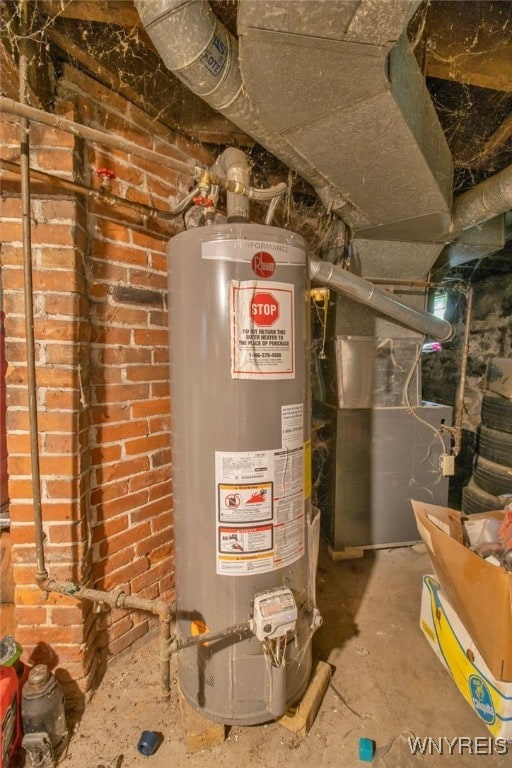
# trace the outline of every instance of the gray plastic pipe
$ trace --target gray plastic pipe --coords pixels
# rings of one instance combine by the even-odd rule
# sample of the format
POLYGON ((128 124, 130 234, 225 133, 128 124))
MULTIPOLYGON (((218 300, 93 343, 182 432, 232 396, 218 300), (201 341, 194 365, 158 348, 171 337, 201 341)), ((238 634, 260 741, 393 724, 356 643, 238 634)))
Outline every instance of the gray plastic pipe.
POLYGON ((448 321, 436 317, 426 311, 414 309, 396 300, 393 295, 362 278, 357 276, 338 266, 328 262, 311 259, 309 271, 311 280, 329 288, 360 303, 364 304, 404 325, 437 341, 447 341, 454 337, 454 329, 448 321))

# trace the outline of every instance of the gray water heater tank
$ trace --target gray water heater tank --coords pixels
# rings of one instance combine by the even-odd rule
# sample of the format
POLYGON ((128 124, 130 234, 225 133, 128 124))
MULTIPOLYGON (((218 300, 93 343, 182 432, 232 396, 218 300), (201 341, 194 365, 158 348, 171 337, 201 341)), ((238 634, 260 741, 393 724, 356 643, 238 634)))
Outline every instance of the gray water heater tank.
POLYGON ((308 540, 311 505, 310 449, 309 300, 306 243, 300 236, 275 227, 240 223, 197 228, 178 234, 168 243, 174 518, 178 638, 209 631, 214 632, 251 619, 255 594, 284 585, 292 590, 299 611, 295 633, 286 637, 285 677, 277 684, 260 641, 251 633, 184 650, 177 655, 180 690, 191 705, 208 718, 227 724, 251 725, 269 721, 301 698, 310 678, 314 571, 308 540))

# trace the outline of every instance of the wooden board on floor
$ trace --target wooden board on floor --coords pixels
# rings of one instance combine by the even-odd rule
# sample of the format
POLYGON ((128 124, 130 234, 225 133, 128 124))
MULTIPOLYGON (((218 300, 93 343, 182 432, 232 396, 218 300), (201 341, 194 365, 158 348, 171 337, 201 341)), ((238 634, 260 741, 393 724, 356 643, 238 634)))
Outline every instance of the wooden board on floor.
POLYGON ((344 560, 360 559, 364 557, 364 547, 347 547, 341 550, 334 550, 328 545, 328 554, 331 560, 335 561, 344 560))
POLYGON ((188 754, 193 754, 205 749, 209 749, 224 742, 225 738, 225 725, 216 723, 205 718, 186 701, 180 690, 179 693, 180 703, 185 741, 186 750, 188 754))
POLYGON ((312 676, 308 687, 302 699, 296 708, 290 710, 278 720, 279 724, 295 734, 298 739, 305 738, 311 727, 314 721, 328 686, 333 671, 330 665, 322 661, 317 661, 313 669, 312 676))

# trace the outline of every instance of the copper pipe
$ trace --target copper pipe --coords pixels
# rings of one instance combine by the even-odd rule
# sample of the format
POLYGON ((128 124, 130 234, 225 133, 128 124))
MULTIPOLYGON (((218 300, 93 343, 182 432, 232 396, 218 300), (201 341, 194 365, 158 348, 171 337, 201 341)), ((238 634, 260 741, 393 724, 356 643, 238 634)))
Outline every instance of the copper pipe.
MULTIPOLYGON (((75 193, 86 195, 96 200, 100 200, 112 206, 122 206, 133 210, 145 216, 169 219, 180 215, 191 202, 193 197, 199 193, 198 185, 174 208, 168 211, 157 209, 135 201, 131 201, 112 194, 104 190, 91 188, 58 176, 30 168, 30 175, 33 179, 51 184, 61 189, 75 193)), ((11 161, 0 159, 0 169, 16 173, 21 171, 20 165, 11 161)))
MULTIPOLYGON (((45 579, 48 575, 45 565, 44 546, 44 534, 42 524, 42 516, 38 430, 38 415, 37 411, 34 320, 32 268, 31 213, 29 121, 24 116, 20 123, 20 137, 21 159, 20 168, 22 219, 25 324, 27 364, 27 377, 32 487, 37 570, 36 579, 45 579)), ((20 0, 20 14, 23 34, 20 38, 19 73, 19 85, 20 101, 23 105, 27 99, 28 83, 27 79, 28 61, 27 51, 28 13, 27 0, 20 0)))

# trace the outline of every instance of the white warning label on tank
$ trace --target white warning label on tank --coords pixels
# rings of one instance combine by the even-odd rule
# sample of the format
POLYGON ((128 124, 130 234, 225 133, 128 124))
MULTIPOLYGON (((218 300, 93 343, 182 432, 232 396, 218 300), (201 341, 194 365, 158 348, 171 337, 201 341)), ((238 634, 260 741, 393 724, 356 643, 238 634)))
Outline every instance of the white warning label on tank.
POLYGON ((297 404, 283 405, 281 408, 281 419, 282 447, 290 449, 302 446, 304 441, 304 407, 302 402, 297 404))
POLYGON ((305 543, 304 486, 304 465, 303 446, 292 449, 285 448, 271 451, 237 452, 216 452, 215 459, 217 520, 216 525, 217 573, 228 575, 246 575, 273 571, 291 564, 303 556, 305 543))
POLYGON ((270 380, 295 378, 294 300, 294 285, 286 283, 251 281, 231 281, 230 286, 231 330, 231 374, 233 379, 249 379, 270 380))

